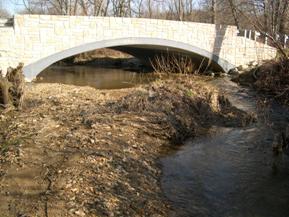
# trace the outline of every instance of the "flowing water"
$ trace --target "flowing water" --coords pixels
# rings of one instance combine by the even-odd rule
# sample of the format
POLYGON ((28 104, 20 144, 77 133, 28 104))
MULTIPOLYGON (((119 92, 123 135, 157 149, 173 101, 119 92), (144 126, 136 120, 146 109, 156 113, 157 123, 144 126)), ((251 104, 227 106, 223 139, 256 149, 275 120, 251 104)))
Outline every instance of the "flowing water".
MULTIPOLYGON (((289 217, 289 157, 284 154, 277 157, 272 155, 272 145, 274 134, 279 133, 289 121, 289 111, 277 105, 272 106, 267 113, 256 111, 256 98, 255 94, 224 79, 216 79, 212 83, 222 89, 233 104, 239 108, 251 112, 256 112, 263 119, 245 128, 225 128, 213 126, 209 135, 188 140, 180 149, 161 159, 163 170, 162 183, 162 189, 176 211, 170 215, 181 217, 289 217), (262 121, 265 116, 267 121, 262 121)), ((66 67, 54 66, 43 72, 39 77, 39 82, 53 82, 78 85, 86 85, 101 89, 111 89, 131 87, 138 84, 147 83, 155 79, 151 74, 140 74, 122 69, 97 68, 86 66, 74 66, 66 67)))
POLYGON ((52 66, 48 68, 42 72, 38 75, 37 82, 48 83, 59 83, 76 85, 81 86, 90 86, 99 89, 113 89, 128 88, 136 86, 136 85, 148 83, 154 80, 156 78, 150 73, 139 73, 131 70, 115 68, 101 67, 92 66, 84 65, 76 65, 72 66, 52 66))
MULTIPOLYGON (((259 121, 253 125, 242 128, 228 128, 212 127, 209 136, 205 136, 193 139, 189 139, 178 151, 167 156, 161 160, 163 169, 162 187, 168 199, 172 202, 172 206, 177 211, 171 216, 187 217, 289 217, 289 157, 285 154, 277 156, 273 156, 272 151, 272 145, 274 134, 279 133, 282 128, 289 122, 289 111, 277 105, 273 105, 265 121, 259 121)), ((222 79, 212 82, 224 90, 234 105, 249 112, 255 110, 256 106, 254 93, 238 87, 234 84, 222 79)), ((259 114, 261 118, 265 114, 259 114)))

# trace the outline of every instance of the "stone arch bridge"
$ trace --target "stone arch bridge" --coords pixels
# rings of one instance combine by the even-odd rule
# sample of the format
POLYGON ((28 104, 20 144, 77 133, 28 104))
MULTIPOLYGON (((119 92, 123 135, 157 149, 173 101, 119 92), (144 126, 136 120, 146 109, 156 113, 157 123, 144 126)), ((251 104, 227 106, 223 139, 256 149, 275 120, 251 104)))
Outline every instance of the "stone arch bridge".
POLYGON ((15 15, 13 19, 9 20, 0 20, 0 65, 4 72, 8 66, 15 67, 20 62, 24 62, 24 71, 25 75, 28 80, 35 78, 37 74, 50 65, 64 58, 84 52, 100 48, 118 48, 129 51, 133 54, 138 55, 145 55, 150 52, 159 51, 179 52, 194 56, 210 59, 225 71, 228 71, 236 66, 246 64, 252 61, 259 61, 275 57, 276 53, 276 49, 265 44, 244 37, 238 36, 238 29, 234 26, 229 26, 200 23, 163 20, 134 18, 71 16, 35 15, 15 15), (144 50, 148 52, 141 52, 144 50))

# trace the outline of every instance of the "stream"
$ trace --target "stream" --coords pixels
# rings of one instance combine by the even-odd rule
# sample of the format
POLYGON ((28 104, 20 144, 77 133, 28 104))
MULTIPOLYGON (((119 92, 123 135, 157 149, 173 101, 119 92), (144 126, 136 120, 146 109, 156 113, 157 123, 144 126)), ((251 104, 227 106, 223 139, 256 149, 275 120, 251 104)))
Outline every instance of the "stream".
POLYGON ((130 88, 140 84, 148 83, 156 79, 151 73, 141 73, 134 71, 130 69, 120 68, 107 67, 103 66, 83 65, 61 66, 54 65, 41 72, 37 77, 37 83, 58 83, 75 85, 80 86, 89 86, 93 87, 97 89, 113 89, 130 88))
MULTIPOLYGON (((279 105, 273 104, 265 123, 262 119, 251 125, 243 128, 225 128, 212 126, 209 135, 188 140, 179 150, 167 156, 161 160, 163 170, 162 185, 163 190, 176 212, 171 216, 186 217, 196 216, 200 217, 289 217, 289 156, 284 154, 279 156, 273 156, 272 149, 274 134, 279 133, 282 128, 289 122, 289 111, 279 105)), ((233 105, 249 112, 254 112, 256 107, 256 98, 255 93, 240 87, 228 80, 222 79, 216 79, 212 83, 222 89, 233 105)), ((256 111, 258 116, 263 117, 263 112, 256 111)))
MULTIPOLYGON (((162 189, 175 211, 170 216, 186 217, 289 217, 289 156, 284 154, 273 157, 272 146, 274 135, 280 132, 289 121, 289 111, 278 104, 273 104, 267 112, 256 110, 257 94, 245 88, 240 87, 225 78, 215 79, 211 83, 221 89, 234 106, 249 112, 256 112, 259 118, 257 122, 246 127, 240 128, 228 128, 212 126, 208 135, 188 140, 179 149, 160 159, 163 174, 161 181, 162 189)), ((37 82, 48 82, 90 86, 100 89, 109 89, 126 88, 152 81, 154 77, 150 74, 141 74, 122 69, 96 68, 85 66, 73 66, 69 67, 53 66, 41 73, 37 82)))

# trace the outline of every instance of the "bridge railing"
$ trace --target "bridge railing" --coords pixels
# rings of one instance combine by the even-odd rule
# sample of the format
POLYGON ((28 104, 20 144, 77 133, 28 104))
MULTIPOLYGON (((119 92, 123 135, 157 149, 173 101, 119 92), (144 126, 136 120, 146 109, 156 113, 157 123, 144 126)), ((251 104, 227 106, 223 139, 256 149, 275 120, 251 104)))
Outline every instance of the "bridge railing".
MULTIPOLYGON (((257 31, 251 30, 239 30, 238 36, 242 36, 247 38, 258 42, 263 43, 270 46, 274 46, 274 44, 271 39, 268 35, 263 34, 257 31)), ((275 37, 275 38, 285 49, 288 48, 289 48, 289 36, 285 34, 282 35, 278 34, 275 37)))
POLYGON ((9 27, 13 26, 14 22, 14 19, 12 18, 8 19, 4 19, 0 18, 0 28, 3 27, 9 27))

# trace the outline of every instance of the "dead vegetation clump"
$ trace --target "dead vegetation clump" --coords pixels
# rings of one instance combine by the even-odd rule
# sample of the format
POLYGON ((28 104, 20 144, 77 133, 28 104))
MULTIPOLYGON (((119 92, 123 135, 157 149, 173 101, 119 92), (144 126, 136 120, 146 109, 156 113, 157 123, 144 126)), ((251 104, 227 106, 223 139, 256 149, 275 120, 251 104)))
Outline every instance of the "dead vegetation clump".
POLYGON ((115 112, 120 113, 127 112, 135 114, 142 114, 148 116, 155 117, 154 121, 157 121, 166 132, 170 141, 175 144, 182 143, 187 137, 196 136, 205 129, 214 124, 230 125, 235 126, 242 126, 247 124, 253 120, 251 116, 246 113, 239 110, 232 106, 228 100, 214 88, 202 81, 198 81, 198 79, 188 79, 178 78, 180 79, 156 82, 145 89, 140 89, 137 91, 124 97, 113 105, 115 112))
POLYGON ((160 186, 161 169, 158 160, 162 153, 172 149, 172 143, 181 144, 186 137, 204 134, 211 125, 223 126, 234 125, 242 125, 250 120, 249 115, 233 107, 219 91, 197 78, 188 80, 186 75, 175 79, 156 81, 151 84, 128 89, 114 90, 97 90, 87 87, 79 87, 57 84, 34 84, 27 90, 24 105, 22 111, 13 111, 11 117, 5 115, 5 127, 0 127, 0 134, 4 135, 2 139, 8 142, 5 148, 7 154, 3 158, 3 166, 0 170, 0 194, 6 196, 0 197, 0 214, 12 216, 45 216, 45 212, 52 216, 167 216, 171 209, 162 192, 160 186), (27 200, 28 193, 34 196, 27 200), (11 150, 14 145, 15 151, 11 150))
POLYGON ((236 79, 240 83, 246 85, 252 85, 255 89, 261 93, 271 97, 284 104, 289 105, 289 60, 280 60, 278 61, 272 60, 267 62, 257 67, 244 72, 236 79))
POLYGON ((273 61, 266 63, 258 68, 257 70, 256 77, 256 81, 254 84, 257 90, 267 93, 271 94, 279 101, 285 104, 289 105, 289 60, 282 60, 284 61, 277 62, 273 62, 273 61))
POLYGON ((179 54, 161 54, 163 55, 158 55, 156 56, 151 60, 150 61, 155 73, 171 74, 175 73, 180 74, 197 74, 194 63, 193 63, 192 59, 187 56, 186 56, 179 54))
POLYGON ((25 80, 24 75, 22 70, 23 66, 23 64, 19 64, 16 68, 9 68, 5 77, 4 78, 0 72, 0 103, 1 107, 6 108, 4 109, 14 107, 18 109, 21 108, 23 101, 25 85, 25 80))

